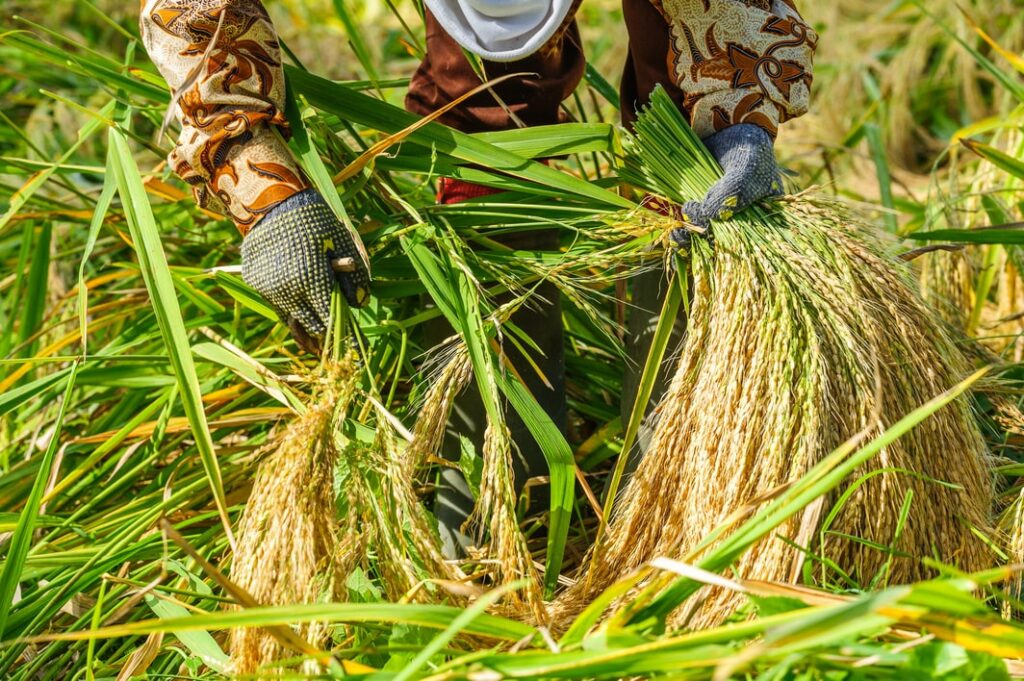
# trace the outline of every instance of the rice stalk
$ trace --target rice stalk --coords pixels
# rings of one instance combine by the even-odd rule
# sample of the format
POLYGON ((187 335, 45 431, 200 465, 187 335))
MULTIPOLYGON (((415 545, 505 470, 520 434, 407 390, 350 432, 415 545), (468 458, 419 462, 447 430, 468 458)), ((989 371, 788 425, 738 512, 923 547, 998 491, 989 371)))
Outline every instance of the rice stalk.
MULTIPOLYGON (((1021 282, 1020 270, 1024 265, 1019 246, 991 244, 985 247, 987 269, 981 273, 982 277, 974 304, 973 327, 968 330, 975 333, 987 347, 1010 361, 1019 362, 1024 358, 1024 340, 1020 337, 1024 329, 1024 287, 1021 282), (982 289, 981 283, 987 283, 989 287, 982 289)), ((968 228, 1014 223, 1021 219, 1021 207, 1015 202, 1024 180, 982 160, 978 165, 975 176, 965 189, 965 207, 975 218, 966 222, 968 228)), ((998 133, 992 143, 997 149, 1015 158, 1024 158, 1024 133, 1012 126, 998 133)))
MULTIPOLYGON (((334 469, 339 455, 333 432, 336 414, 345 413, 355 391, 357 371, 351 355, 337 362, 325 362, 315 380, 313 398, 304 412, 288 424, 268 447, 269 454, 261 463, 239 527, 238 544, 231 572, 233 580, 260 604, 281 605, 340 599, 344 577, 358 555, 357 527, 348 526, 344 535, 347 541, 340 546, 334 499, 334 469)), ((234 670, 241 675, 262 672, 287 655, 283 646, 265 630, 254 628, 233 629, 230 648, 234 670)), ((315 622, 299 626, 299 634, 316 647, 327 640, 328 625, 315 622)))
MULTIPOLYGON (((415 490, 415 461, 412 447, 402 449, 392 428, 385 423, 378 423, 374 447, 362 449, 363 459, 357 464, 362 470, 354 474, 365 476, 364 487, 373 489, 373 493, 365 495, 361 509, 365 511, 366 531, 375 550, 382 584, 390 599, 396 601, 434 602, 440 600, 432 583, 438 580, 457 582, 465 581, 466 577, 459 566, 444 559, 439 536, 415 490), (426 582, 427 589, 420 588, 426 582)), ((446 594, 446 602, 461 602, 459 594, 446 594)))
MULTIPOLYGON (((857 434, 877 435, 906 413, 958 382, 970 366, 947 327, 916 293, 906 269, 885 253, 879 236, 833 206, 795 198, 770 214, 758 208, 714 227, 714 245, 695 239, 689 256, 693 290, 687 334, 672 383, 655 413, 656 424, 650 447, 616 505, 605 542, 590 553, 589 570, 554 604, 559 618, 579 610, 605 588, 659 555, 693 561, 705 537, 740 509, 779 486, 796 480, 836 447, 857 434)), ((813 537, 808 549, 822 559, 808 567, 819 581, 866 587, 927 577, 931 572, 919 559, 934 556, 969 572, 991 565, 994 557, 978 533, 990 533, 993 490, 985 443, 967 401, 959 400, 920 425, 861 470, 823 507, 829 511, 805 519, 793 518, 776 531, 782 538, 813 537), (905 503, 910 505, 905 522, 900 517, 905 503)), ((699 144, 665 96, 656 94, 650 110, 639 121, 623 174, 634 183, 678 201, 702 194, 716 173, 699 144)), ((800 574, 801 552, 771 536, 750 549, 732 568, 736 577, 787 582, 800 574)), ((744 601, 737 594, 712 590, 688 623, 699 628, 722 622, 744 601)))
MULTIPOLYGON (((999 520, 1000 531, 1006 536, 1005 549, 1008 556, 1008 563, 1018 565, 1024 563, 1024 486, 1018 478, 1014 483, 1003 490, 999 520)), ((993 420, 998 428, 1009 438, 1020 440, 1024 433, 1024 413, 1013 396, 993 391, 984 395, 990 402, 994 411, 993 420)), ((1019 599, 1024 590, 1024 576, 1019 571, 1014 573, 1009 585, 1011 593, 1019 599)), ((1002 611, 1008 619, 1014 612, 1015 604, 1008 601, 1003 604, 1002 611)), ((1013 466, 1017 462, 1010 458, 1006 458, 998 462, 1005 465, 1013 466)))
POLYGON ((413 439, 405 459, 407 466, 405 474, 414 474, 419 466, 429 458, 438 456, 444 438, 445 430, 455 399, 466 387, 472 379, 472 366, 465 345, 459 344, 450 350, 448 358, 436 373, 430 383, 431 387, 425 396, 420 407, 413 432, 413 439))
POLYGON ((458 293, 460 297, 460 323, 466 349, 484 407, 487 422, 481 449, 482 467, 479 494, 468 524, 476 530, 477 546, 485 546, 484 556, 493 563, 492 579, 497 585, 525 584, 524 589, 511 589, 498 605, 499 610, 515 613, 530 612, 532 617, 540 622, 546 619, 540 578, 516 514, 517 498, 513 476, 514 446, 504 413, 506 407, 498 381, 507 377, 497 375, 507 370, 484 349, 489 340, 484 324, 500 325, 513 310, 508 306, 502 306, 488 313, 481 301, 483 287, 468 263, 464 243, 450 235, 442 235, 438 241, 449 247, 444 256, 459 280, 458 293))
POLYGON ((507 584, 526 579, 526 585, 522 591, 512 591, 499 605, 499 612, 526 613, 536 621, 545 622, 547 617, 540 588, 540 581, 525 537, 519 527, 516 511, 512 464, 513 446, 507 426, 502 419, 499 423, 489 422, 485 432, 482 450, 483 468, 481 476, 480 495, 471 518, 481 534, 486 530, 489 537, 487 556, 496 562, 496 583, 507 584))
POLYGON ((925 299, 941 317, 947 323, 958 329, 966 329, 974 299, 973 293, 976 269, 971 253, 964 251, 956 252, 940 252, 923 255, 921 259, 919 280, 921 293, 925 299))
MULTIPOLYGON (((899 177, 912 182, 914 174, 928 174, 935 156, 947 145, 938 122, 946 118, 976 121, 1006 112, 1006 93, 990 86, 992 79, 969 52, 953 44, 939 23, 952 27, 969 42, 984 50, 983 42, 973 34, 962 12, 999 39, 1000 45, 1017 54, 1024 46, 1024 22, 1017 0, 969 0, 965 2, 933 2, 924 4, 938 21, 928 18, 912 3, 891 3, 886 0, 839 0, 800 5, 806 19, 825 33, 832 31, 844 39, 822 40, 816 55, 815 105, 809 115, 790 123, 784 133, 791 139, 828 140, 829 144, 844 144, 844 138, 873 105, 882 105, 877 119, 883 130, 891 163, 899 177)), ((865 177, 873 176, 864 164, 865 177)))

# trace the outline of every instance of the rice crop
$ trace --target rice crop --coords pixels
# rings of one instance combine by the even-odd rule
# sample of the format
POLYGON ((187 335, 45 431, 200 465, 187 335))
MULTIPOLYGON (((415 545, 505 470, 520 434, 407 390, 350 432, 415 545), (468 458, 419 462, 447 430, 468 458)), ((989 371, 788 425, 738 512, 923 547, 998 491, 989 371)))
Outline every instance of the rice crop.
MULTIPOLYGON (((713 544, 713 531, 739 512, 807 474, 823 457, 847 440, 875 436, 891 424, 887 415, 906 413, 965 377, 970 366, 953 333, 916 292, 906 267, 887 252, 879 235, 838 208, 798 197, 713 225, 713 243, 694 237, 688 259, 692 282, 687 331, 670 388, 655 411, 656 424, 650 447, 617 503, 605 543, 597 546, 577 585, 559 600, 577 609, 625 575, 660 555, 692 561, 713 544)), ((993 485, 986 444, 967 400, 957 401, 888 448, 827 502, 813 504, 745 554, 733 568, 734 575, 792 583, 811 573, 820 582, 879 585, 924 579, 933 572, 922 559, 933 558, 972 571, 992 566, 997 558, 985 539, 992 535, 993 485)), ((638 122, 623 176, 674 201, 701 195, 714 179, 714 169, 666 96, 657 96, 638 122)), ((700 627, 721 623, 738 605, 736 594, 718 592, 680 617, 680 623, 700 627)))

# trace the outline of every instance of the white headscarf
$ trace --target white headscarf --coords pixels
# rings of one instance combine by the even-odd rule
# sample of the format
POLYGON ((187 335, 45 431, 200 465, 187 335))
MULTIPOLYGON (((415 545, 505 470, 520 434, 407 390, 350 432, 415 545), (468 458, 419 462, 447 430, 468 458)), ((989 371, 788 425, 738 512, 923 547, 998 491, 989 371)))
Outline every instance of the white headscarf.
POLYGON ((571 8, 572 0, 424 0, 425 4, 448 34, 461 46, 487 60, 501 62, 515 61, 526 57, 540 49, 559 28, 571 8))

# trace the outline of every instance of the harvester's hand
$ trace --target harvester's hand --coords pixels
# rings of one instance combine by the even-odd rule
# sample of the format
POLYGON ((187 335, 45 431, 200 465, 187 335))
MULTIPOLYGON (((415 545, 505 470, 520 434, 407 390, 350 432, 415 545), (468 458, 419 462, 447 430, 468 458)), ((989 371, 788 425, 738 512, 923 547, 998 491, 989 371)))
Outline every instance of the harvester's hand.
MULTIPOLYGON (((783 188, 780 174, 775 158, 772 138, 763 128, 752 124, 737 124, 706 137, 704 142, 723 170, 724 175, 709 191, 704 200, 687 202, 682 208, 683 218, 686 222, 707 229, 713 220, 728 220, 735 213, 764 197, 781 194, 783 188)), ((691 232, 683 229, 673 230, 672 238, 681 245, 686 244, 691 232)))
POLYGON ((356 307, 363 305, 369 297, 370 277, 351 235, 315 189, 307 189, 287 199, 266 215, 245 237, 242 244, 242 275, 244 280, 266 298, 303 348, 314 351, 318 346, 316 339, 326 333, 333 284, 337 280, 349 304, 356 307), (332 262, 345 257, 351 264, 342 271, 332 268, 332 262))

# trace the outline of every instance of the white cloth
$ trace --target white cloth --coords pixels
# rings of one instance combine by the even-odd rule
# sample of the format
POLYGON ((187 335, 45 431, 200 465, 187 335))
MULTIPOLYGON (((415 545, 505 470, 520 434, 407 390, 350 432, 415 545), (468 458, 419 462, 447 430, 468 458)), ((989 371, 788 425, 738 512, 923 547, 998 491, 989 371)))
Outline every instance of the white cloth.
POLYGON ((559 28, 571 8, 572 0, 424 0, 425 4, 448 34, 462 47, 489 61, 508 62, 524 58, 540 49, 559 28))

